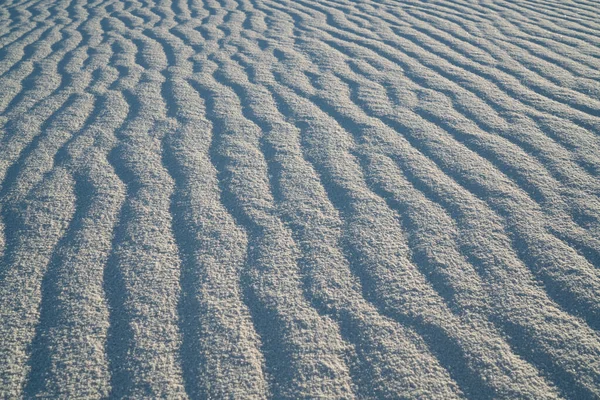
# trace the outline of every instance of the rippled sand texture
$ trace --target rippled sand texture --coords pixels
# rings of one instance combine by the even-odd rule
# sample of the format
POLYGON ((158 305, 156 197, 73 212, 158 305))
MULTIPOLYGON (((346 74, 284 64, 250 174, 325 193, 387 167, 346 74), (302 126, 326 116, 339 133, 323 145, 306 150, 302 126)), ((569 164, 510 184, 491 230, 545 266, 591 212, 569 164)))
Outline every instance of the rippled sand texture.
POLYGON ((115 398, 432 399, 553 398, 592 399, 600 396, 600 3, 590 0, 482 1, 294 0, 4 0, 0 10, 0 398, 115 398))

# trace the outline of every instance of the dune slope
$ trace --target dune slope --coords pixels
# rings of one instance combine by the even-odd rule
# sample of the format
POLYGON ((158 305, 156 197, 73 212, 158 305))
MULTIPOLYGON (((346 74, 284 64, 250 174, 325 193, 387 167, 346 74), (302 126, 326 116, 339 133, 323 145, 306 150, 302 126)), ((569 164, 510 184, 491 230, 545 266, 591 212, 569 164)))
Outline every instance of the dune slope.
POLYGON ((287 398, 393 399, 600 398, 600 4, 592 0, 431 0, 4 0, 0 10, 0 398, 287 398))

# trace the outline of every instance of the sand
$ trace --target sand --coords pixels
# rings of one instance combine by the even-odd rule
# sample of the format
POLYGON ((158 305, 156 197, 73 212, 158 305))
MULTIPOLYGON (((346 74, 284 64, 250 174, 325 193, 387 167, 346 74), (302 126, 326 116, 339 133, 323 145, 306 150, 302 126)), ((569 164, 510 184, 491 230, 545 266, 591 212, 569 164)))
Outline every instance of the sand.
POLYGON ((339 399, 493 399, 600 398, 600 3, 592 0, 473 1, 308 0, 4 0, 0 8, 0 398, 339 399))

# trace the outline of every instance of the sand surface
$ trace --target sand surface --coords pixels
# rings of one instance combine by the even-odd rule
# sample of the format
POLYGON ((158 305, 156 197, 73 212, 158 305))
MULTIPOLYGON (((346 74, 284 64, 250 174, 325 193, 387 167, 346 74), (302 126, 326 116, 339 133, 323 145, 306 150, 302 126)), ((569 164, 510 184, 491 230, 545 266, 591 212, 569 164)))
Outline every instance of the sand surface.
POLYGON ((431 0, 2 0, 0 8, 0 398, 339 399, 495 399, 600 399, 600 3, 596 0, 431 0))

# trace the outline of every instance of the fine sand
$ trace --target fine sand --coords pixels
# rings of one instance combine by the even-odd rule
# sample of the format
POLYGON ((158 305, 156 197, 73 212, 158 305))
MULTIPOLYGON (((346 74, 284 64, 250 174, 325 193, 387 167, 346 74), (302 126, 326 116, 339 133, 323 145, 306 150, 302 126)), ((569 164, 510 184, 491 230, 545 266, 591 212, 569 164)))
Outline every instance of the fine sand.
POLYGON ((584 0, 2 0, 0 8, 0 398, 255 399, 495 399, 600 399, 600 2, 584 0))

